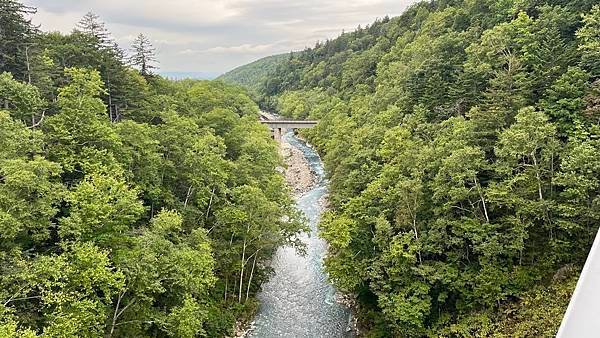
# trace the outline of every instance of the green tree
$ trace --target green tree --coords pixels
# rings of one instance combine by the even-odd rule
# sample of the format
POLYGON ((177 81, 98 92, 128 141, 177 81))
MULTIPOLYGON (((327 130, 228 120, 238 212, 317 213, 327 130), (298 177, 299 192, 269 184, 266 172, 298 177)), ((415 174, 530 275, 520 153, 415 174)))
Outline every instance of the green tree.
POLYGON ((11 255, 10 260, 5 262, 12 265, 3 265, 1 298, 5 307, 10 306, 20 317, 22 324, 34 326, 40 329, 44 336, 55 337, 74 336, 91 337, 102 335, 104 328, 104 320, 110 307, 111 298, 123 285, 123 273, 115 271, 108 257, 108 253, 99 249, 90 243, 80 243, 67 247, 63 254, 43 255, 27 261, 24 256, 11 255), (39 317, 39 321, 25 319, 35 315, 39 317))
POLYGON ((27 17, 36 12, 34 8, 24 5, 17 1, 11 0, 3 0, 0 4, 0 40, 4 42, 0 47, 0 72, 10 72, 20 80, 31 82, 30 61, 30 48, 32 47, 37 30, 31 22, 31 20, 27 17))
POLYGON ((583 20, 584 26, 577 31, 577 36, 580 41, 579 49, 582 53, 582 65, 592 74, 593 78, 598 78, 600 75, 600 63, 598 62, 600 54, 600 33, 598 33, 600 29, 600 6, 595 5, 590 12, 583 15, 583 20))
POLYGON ((0 177, 2 177, 0 204, 0 220, 2 230, 0 235, 3 239, 3 249, 7 250, 15 247, 26 249, 40 245, 49 239, 62 194, 62 186, 58 178, 61 172, 60 166, 41 157, 41 136, 39 132, 28 129, 20 122, 15 121, 5 112, 0 111, 0 177))
POLYGON ((133 42, 131 49, 134 54, 129 57, 129 62, 133 65, 139 68, 141 74, 145 77, 152 75, 152 70, 157 68, 155 65, 157 61, 155 55, 155 49, 152 45, 149 39, 144 35, 140 33, 133 42))
POLYGON ((116 254, 116 262, 124 272, 128 284, 120 290, 115 302, 111 322, 107 328, 109 335, 138 335, 148 330, 158 330, 164 334, 186 337, 190 337, 201 333, 206 311, 201 300, 206 298, 209 290, 216 281, 213 274, 214 262, 210 243, 204 229, 196 229, 189 232, 184 229, 182 216, 175 212, 163 210, 153 219, 150 227, 132 241, 132 247, 119 250, 116 254))
POLYGON ((92 12, 87 12, 78 23, 76 27, 76 30, 88 35, 96 40, 97 47, 102 48, 111 48, 114 44, 110 33, 101 20, 99 16, 92 12))
POLYGON ((48 118, 43 127, 49 147, 49 158, 61 164, 65 170, 77 177, 81 177, 81 173, 85 173, 100 170, 103 165, 110 171, 117 170, 113 152, 118 148, 120 143, 105 114, 106 108, 98 95, 103 92, 103 86, 98 72, 79 69, 66 69, 67 74, 72 78, 70 84, 60 89, 58 99, 59 113, 48 118))
POLYGON ((547 115, 550 116, 557 126, 559 134, 563 137, 574 134, 578 128, 584 124, 585 120, 583 113, 585 106, 585 95, 588 91, 589 83, 588 85, 589 75, 578 67, 572 67, 560 77, 556 81, 547 91, 545 98, 540 101, 542 107, 547 115))
POLYGON ((132 230, 133 226, 144 211, 143 205, 138 199, 138 191, 129 188, 125 182, 105 174, 89 174, 71 191, 66 195, 65 200, 68 204, 69 212, 67 216, 60 219, 59 234, 64 241, 92 241, 102 247, 112 247, 132 230))
POLYGON ((27 123, 32 127, 39 125, 44 118, 46 105, 40 95, 38 88, 29 84, 19 82, 13 79, 11 73, 2 73, 0 76, 0 101, 3 102, 3 108, 11 112, 13 117, 27 123))

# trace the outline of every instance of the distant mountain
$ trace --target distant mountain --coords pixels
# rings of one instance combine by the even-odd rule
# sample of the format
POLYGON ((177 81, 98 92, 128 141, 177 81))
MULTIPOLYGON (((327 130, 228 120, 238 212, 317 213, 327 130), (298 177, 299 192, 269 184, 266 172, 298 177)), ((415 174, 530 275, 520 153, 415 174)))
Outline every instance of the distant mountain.
POLYGON ((174 80, 190 79, 194 79, 211 80, 217 77, 220 73, 210 72, 173 72, 165 71, 163 72, 159 72, 161 76, 174 80))
POLYGON ((277 66, 289 58, 289 53, 269 56, 239 67, 232 70, 218 77, 217 80, 240 85, 248 89, 252 92, 258 92, 259 87, 266 78, 276 70, 277 66))

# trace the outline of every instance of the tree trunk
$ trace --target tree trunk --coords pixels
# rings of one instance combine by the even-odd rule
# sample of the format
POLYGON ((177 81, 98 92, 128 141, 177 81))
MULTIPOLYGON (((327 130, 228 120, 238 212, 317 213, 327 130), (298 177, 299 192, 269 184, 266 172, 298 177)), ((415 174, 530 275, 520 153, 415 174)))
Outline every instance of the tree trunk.
MULTIPOLYGON (((414 202, 414 209, 413 211, 410 205, 408 205, 408 208, 412 218, 412 223, 414 234, 415 240, 418 242, 419 238, 416 219, 417 217, 417 197, 415 193, 414 202)), ((421 250, 417 251, 419 262, 420 263, 422 263, 421 250)))
POLYGON ((234 282, 234 285, 232 295, 233 299, 235 299, 235 293, 237 289, 238 281, 238 279, 237 278, 233 278, 234 282))
POLYGON ((189 199, 190 198, 193 191, 193 189, 192 185, 190 185, 187 192, 186 197, 184 204, 184 209, 188 208, 187 207, 187 206, 189 199))
POLYGON ((253 263, 250 276, 249 279, 246 292, 246 296, 245 301, 248 301, 249 295, 249 293, 253 277, 253 275, 255 268, 257 257, 260 250, 259 248, 255 254, 254 256, 253 263))
POLYGON ((109 118, 111 123, 114 123, 113 114, 112 96, 111 85, 110 75, 110 71, 107 70, 107 86, 108 98, 109 114, 109 118))
POLYGON ((209 214, 212 204, 215 192, 215 187, 213 187, 211 194, 211 195, 207 209, 205 219, 208 220, 209 214))
POLYGON ((108 333, 107 337, 112 337, 114 333, 115 328, 118 317, 119 309, 121 301, 125 293, 125 291, 124 291, 120 293, 119 293, 116 306, 115 309, 112 320, 111 327, 109 334, 108 333))
POLYGON ((244 271, 245 263, 246 242, 246 239, 244 239, 242 255, 241 262, 241 268, 239 282, 240 283, 239 285, 238 302, 241 303, 242 296, 243 282, 244 271))
POLYGON ((225 279, 225 285, 224 298, 224 302, 227 302, 228 290, 228 276, 226 276, 225 279))
POLYGON ((481 200, 487 224, 488 223, 490 223, 486 203, 480 186, 476 175, 474 175, 474 180, 477 187, 478 192, 481 200))
POLYGON ((26 64, 28 76, 28 84, 31 84, 31 73, 29 55, 29 46, 25 45, 26 64))
POLYGON ((128 289, 125 289, 119 294, 118 299, 117 305, 114 312, 112 322, 111 329, 107 337, 111 337, 114 333, 115 327, 119 325, 120 325, 124 324, 122 323, 117 324, 117 321, 120 316, 133 304, 137 301, 137 297, 134 297, 119 311, 120 304, 125 294, 127 293, 128 289))
POLYGON ((535 169, 537 181, 539 198, 540 201, 543 201, 543 196, 541 183, 541 179, 539 171, 539 169, 536 156, 534 155, 536 154, 532 154, 532 158, 534 162, 535 169))
POLYGON ((551 157, 551 166, 550 171, 551 169, 549 182, 550 186, 550 199, 553 199, 554 195, 554 189, 553 185, 554 173, 555 169, 554 168, 554 152, 552 152, 551 157))
MULTIPOLYGON (((229 275, 227 275, 226 283, 225 294, 225 301, 227 301, 228 291, 228 283, 229 275)), ((231 235, 229 244, 230 248, 231 248, 233 241, 234 234, 232 233, 231 235)), ((234 285, 233 292, 235 295, 236 285, 235 283, 238 281, 234 278, 234 285)))
MULTIPOLYGON (((413 228, 415 235, 415 240, 419 240, 417 228, 416 221, 416 213, 413 219, 413 228)), ((417 252, 419 261, 419 263, 422 263, 421 251, 420 248, 417 252)))

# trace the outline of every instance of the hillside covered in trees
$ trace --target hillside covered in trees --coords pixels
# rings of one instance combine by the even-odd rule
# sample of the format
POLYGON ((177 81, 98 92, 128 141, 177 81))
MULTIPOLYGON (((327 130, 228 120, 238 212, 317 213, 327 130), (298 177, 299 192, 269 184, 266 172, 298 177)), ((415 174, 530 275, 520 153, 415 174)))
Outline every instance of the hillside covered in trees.
POLYGON ((236 68, 218 77, 216 79, 228 83, 239 85, 246 88, 253 94, 258 94, 262 85, 277 68, 278 66, 289 58, 289 54, 280 54, 266 57, 245 65, 236 68))
POLYGON ((258 123, 258 107, 241 89, 218 82, 194 81, 171 82, 152 74, 156 65, 149 40, 140 34, 130 55, 116 45, 97 16, 89 13, 70 34, 40 32, 29 20, 35 10, 12 0, 0 0, 0 337, 186 337, 231 335, 236 321, 250 315, 257 304, 253 297, 270 270, 265 263, 280 244, 298 245, 297 236, 303 225, 279 170, 281 159, 267 129, 258 123))
POLYGON ((294 118, 320 119, 319 125, 304 134, 323 156, 330 179, 330 209, 321 222, 321 235, 331 243, 325 265, 335 286, 356 295, 363 329, 369 337, 465 337, 482 336, 529 337, 554 337, 600 221, 600 9, 596 1, 458 0, 432 0, 413 5, 400 17, 388 18, 293 54, 262 84, 262 106, 294 118))

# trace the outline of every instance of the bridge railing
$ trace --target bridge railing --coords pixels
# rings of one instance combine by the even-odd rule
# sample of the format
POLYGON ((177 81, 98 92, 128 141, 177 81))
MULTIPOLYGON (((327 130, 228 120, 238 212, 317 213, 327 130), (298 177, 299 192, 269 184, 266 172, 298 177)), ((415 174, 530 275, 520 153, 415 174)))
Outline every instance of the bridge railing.
POLYGON ((306 121, 284 120, 261 120, 260 122, 268 126, 272 129, 294 129, 307 128, 311 128, 317 125, 318 121, 306 121))

